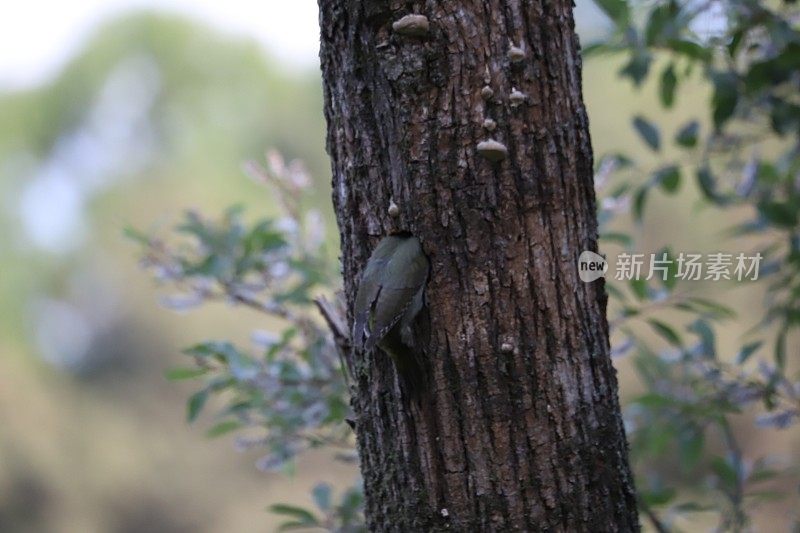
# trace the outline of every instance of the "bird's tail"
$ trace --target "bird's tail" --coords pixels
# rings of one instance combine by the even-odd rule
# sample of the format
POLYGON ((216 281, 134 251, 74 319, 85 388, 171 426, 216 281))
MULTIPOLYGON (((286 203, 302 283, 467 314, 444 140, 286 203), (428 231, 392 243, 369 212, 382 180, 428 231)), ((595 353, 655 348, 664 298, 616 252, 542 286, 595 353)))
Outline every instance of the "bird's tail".
POLYGON ((396 369, 398 374, 403 393, 410 399, 418 402, 425 389, 425 373, 421 364, 410 349, 403 353, 399 354, 391 354, 396 369))
POLYGON ((394 327, 377 343, 382 351, 389 355, 393 362, 398 375, 402 391, 406 397, 417 401, 424 391, 426 383, 424 367, 418 358, 414 349, 403 341, 399 328, 394 327))

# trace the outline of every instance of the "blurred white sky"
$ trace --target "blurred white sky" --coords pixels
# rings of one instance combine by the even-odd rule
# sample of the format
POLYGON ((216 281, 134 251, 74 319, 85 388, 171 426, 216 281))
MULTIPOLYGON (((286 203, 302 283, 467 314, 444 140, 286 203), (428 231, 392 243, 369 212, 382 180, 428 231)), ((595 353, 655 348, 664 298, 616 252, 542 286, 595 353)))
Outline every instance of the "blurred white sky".
POLYGON ((61 2, 50 0, 25 0, 7 4, 0 20, 0 89, 26 87, 42 82, 57 71, 77 51, 96 25, 103 20, 136 8, 154 8, 190 15, 224 31, 252 36, 287 64, 307 67, 316 64, 318 45, 317 6, 316 0, 74 0, 61 2))
MULTIPOLYGON (((96 26, 103 21, 137 9, 153 9, 184 14, 198 19, 225 32, 250 36, 262 43, 267 50, 286 64, 304 68, 316 66, 318 59, 318 12, 316 0, 69 0, 61 2, 52 0, 23 0, 15 3, 8 2, 0 19, 0 90, 30 87, 48 79, 77 52, 96 26)), ((576 0, 576 20, 581 30, 605 26, 606 22, 592 0, 576 0)))

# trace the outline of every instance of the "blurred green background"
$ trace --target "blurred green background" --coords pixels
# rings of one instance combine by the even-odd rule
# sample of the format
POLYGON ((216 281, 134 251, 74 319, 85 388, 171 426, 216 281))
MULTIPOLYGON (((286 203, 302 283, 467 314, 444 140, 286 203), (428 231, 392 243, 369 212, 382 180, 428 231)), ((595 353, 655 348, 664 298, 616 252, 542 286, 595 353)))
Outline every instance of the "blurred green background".
MULTIPOLYGON (((136 249, 121 235, 125 225, 145 229, 170 228, 185 207, 213 214, 234 203, 244 204, 253 218, 275 210, 268 191, 245 178, 240 169, 244 160, 261 158, 266 149, 278 149, 287 159, 302 158, 315 180, 315 205, 327 216, 332 250, 337 248, 329 197, 329 167, 325 152, 320 77, 314 53, 316 42, 315 1, 301 0, 297 9, 276 1, 262 2, 255 14, 245 2, 233 2, 224 9, 237 12, 237 21, 260 17, 271 22, 263 26, 215 21, 214 12, 178 2, 142 11, 87 17, 79 26, 67 17, 54 33, 33 24, 28 7, 15 18, 15 8, 6 8, 4 25, 17 30, 3 38, 1 59, 13 58, 14 71, 0 69, 0 509, 0 531, 113 532, 164 531, 273 531, 274 518, 263 509, 274 501, 308 502, 308 489, 319 480, 346 486, 358 477, 355 469, 335 462, 324 452, 304 456, 294 476, 261 473, 253 467, 258 451, 235 452, 234 437, 206 440, 207 420, 185 425, 184 400, 193 387, 166 382, 163 371, 182 362, 181 348, 207 338, 227 338, 245 344, 262 319, 247 310, 219 305, 182 315, 158 307, 159 290, 136 265, 136 249), (13 36, 31 33, 55 50, 73 44, 55 63, 13 36), (308 36, 309 46, 286 52, 298 36, 308 36)), ((655 90, 636 91, 616 77, 617 59, 601 57, 585 63, 584 88, 597 155, 622 147, 644 158, 646 151, 629 126, 631 116, 642 112, 659 121, 655 90)), ((697 192, 687 187, 679 196, 655 202, 640 233, 649 253, 669 241, 676 250, 717 250, 720 230, 730 222, 709 211, 696 211, 697 192)), ((577 2, 578 27, 584 43, 605 30, 606 22, 588 0, 577 2)), ((679 110, 660 122, 673 130, 685 116, 702 109, 706 96, 698 93, 696 100, 678 102, 679 110)), ((757 289, 732 292, 725 303, 738 310, 761 295, 757 289)), ((782 440, 769 443, 774 451, 798 455, 798 436, 784 432, 782 440)), ((637 390, 630 367, 619 361, 624 398, 637 390)), ((758 431, 752 431, 751 447, 763 445, 758 431)), ((84 2, 86 11, 101 10, 101 3, 84 2)), ((730 348, 734 348, 739 332, 730 331, 730 348)))

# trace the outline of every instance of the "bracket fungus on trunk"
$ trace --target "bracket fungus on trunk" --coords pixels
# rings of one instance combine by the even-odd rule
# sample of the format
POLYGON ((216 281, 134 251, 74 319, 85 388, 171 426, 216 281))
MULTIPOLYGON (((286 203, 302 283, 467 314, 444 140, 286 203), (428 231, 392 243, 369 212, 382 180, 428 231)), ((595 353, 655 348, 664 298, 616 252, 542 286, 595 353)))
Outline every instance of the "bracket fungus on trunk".
POLYGON ((409 14, 392 23, 392 29, 397 33, 401 35, 415 37, 423 37, 427 35, 430 29, 429 19, 426 16, 418 14, 409 14))
POLYGON ((498 162, 504 160, 508 154, 508 150, 505 145, 493 139, 488 139, 478 143, 477 148, 478 153, 488 160, 494 162, 498 162))

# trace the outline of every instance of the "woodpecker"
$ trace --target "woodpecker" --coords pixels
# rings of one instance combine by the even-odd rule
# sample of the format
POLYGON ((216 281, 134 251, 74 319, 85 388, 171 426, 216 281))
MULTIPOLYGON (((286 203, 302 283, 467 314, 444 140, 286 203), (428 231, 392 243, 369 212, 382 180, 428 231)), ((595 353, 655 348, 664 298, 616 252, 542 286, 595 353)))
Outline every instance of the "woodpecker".
POLYGON ((381 240, 370 257, 365 268, 357 291, 353 332, 353 340, 355 348, 369 352, 376 346, 391 357, 403 383, 413 397, 422 387, 422 371, 413 351, 413 339, 412 324, 423 305, 425 283, 428 275, 429 263, 416 236, 392 235, 381 240))

